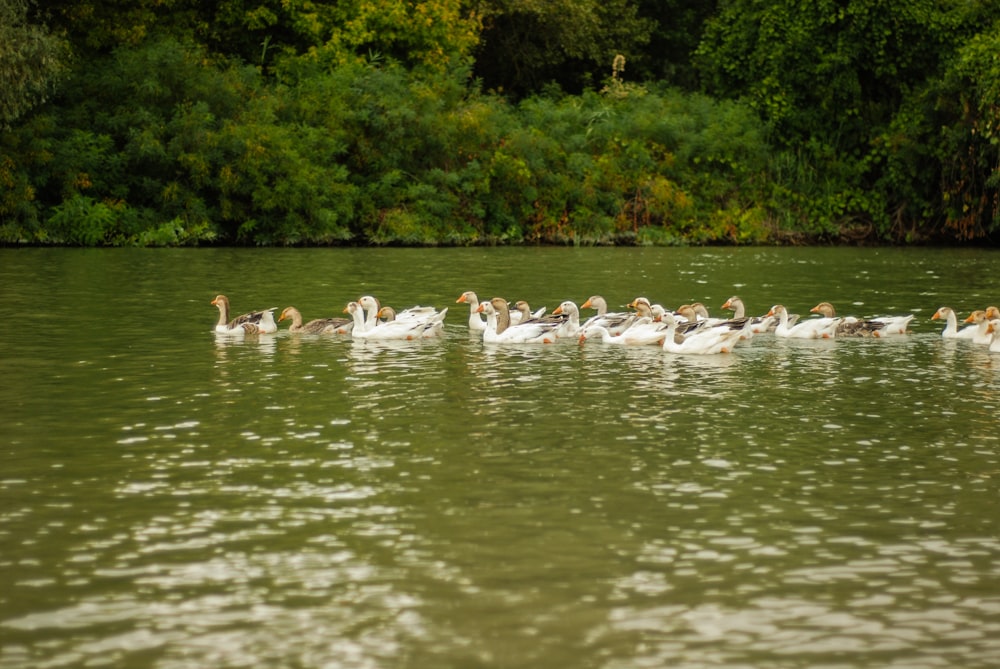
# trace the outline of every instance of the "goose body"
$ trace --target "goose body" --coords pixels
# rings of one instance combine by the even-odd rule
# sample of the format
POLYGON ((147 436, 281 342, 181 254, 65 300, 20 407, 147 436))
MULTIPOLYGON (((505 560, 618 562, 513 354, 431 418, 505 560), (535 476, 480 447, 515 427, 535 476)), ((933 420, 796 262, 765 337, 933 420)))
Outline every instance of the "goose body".
POLYGON ((600 325, 592 325, 581 329, 579 336, 579 341, 582 345, 587 339, 595 339, 599 338, 602 343, 610 345, 633 346, 650 345, 655 344, 659 346, 666 335, 666 327, 647 319, 647 321, 635 324, 618 335, 613 335, 604 327, 600 325))
POLYGON ((988 323, 986 331, 991 337, 991 342, 988 351, 993 352, 1000 353, 1000 319, 994 319, 987 322, 988 323))
POLYGON ((562 338, 578 336, 582 330, 579 315, 579 309, 573 301, 568 300, 560 303, 552 313, 553 316, 561 317, 564 319, 559 324, 555 331, 556 336, 562 338))
POLYGON ((786 308, 779 304, 773 306, 766 316, 775 316, 780 320, 774 332, 776 336, 787 338, 799 338, 810 339, 835 337, 837 325, 841 322, 839 318, 822 318, 810 319, 790 325, 786 308))
POLYGON ((599 295, 594 295, 589 298, 579 307, 580 309, 591 308, 596 310, 597 314, 593 316, 583 323, 581 327, 586 327, 592 325, 600 325, 608 329, 611 334, 619 334, 635 320, 636 316, 630 312, 609 312, 606 299, 599 295))
MULTIPOLYGON (((766 332, 773 332, 779 322, 776 316, 766 316, 764 317, 750 317, 750 331, 754 334, 758 334, 766 332)), ((733 319, 739 319, 746 318, 746 309, 742 299, 737 296, 732 296, 722 305, 721 309, 728 309, 733 311, 733 319)), ((793 316, 789 315, 789 323, 793 325, 793 316)), ((798 316, 794 316, 796 321, 798 316)))
POLYGON ((447 312, 447 308, 440 313, 432 307, 423 307, 419 306, 406 309, 398 313, 391 309, 384 311, 381 302, 371 295, 361 296, 357 302, 365 312, 364 327, 366 331, 371 330, 380 325, 385 325, 389 323, 381 323, 380 318, 391 317, 390 323, 394 323, 392 332, 404 331, 407 326, 428 325, 442 321, 447 312))
POLYGON ((663 351, 679 354, 686 354, 707 355, 730 352, 742 337, 742 331, 725 328, 701 328, 684 335, 677 333, 677 321, 671 313, 666 313, 660 318, 666 326, 662 345, 663 351))
MULTIPOLYGON (((433 323, 414 319, 410 319, 380 323, 378 313, 383 308, 378 306, 378 310, 365 316, 365 309, 360 300, 356 302, 350 302, 344 310, 351 315, 354 321, 354 325, 351 333, 353 338, 359 340, 411 340, 424 337, 426 329, 435 327, 433 323)), ((368 296, 361 298, 370 304, 375 299, 368 296)))
POLYGON ((958 330, 958 324, 957 317, 953 309, 947 306, 941 306, 930 319, 933 320, 944 319, 946 324, 941 333, 942 338, 963 339, 972 339, 975 335, 978 326, 971 326, 958 330))
POLYGON ((250 312, 230 319, 230 304, 227 296, 219 294, 211 303, 219 309, 219 320, 215 328, 215 333, 226 334, 260 334, 277 332, 277 325, 275 321, 273 312, 277 307, 273 307, 265 310, 250 312))
POLYGON ((487 326, 483 333, 483 341, 487 343, 553 343, 556 338, 554 331, 559 325, 551 322, 537 321, 512 325, 506 300, 497 296, 488 302, 481 302, 478 310, 486 316, 487 326))
POLYGON ((547 310, 544 306, 532 312, 529 304, 525 300, 520 300, 514 303, 514 310, 510 311, 511 323, 515 325, 526 322, 530 320, 543 318, 547 310))
MULTIPOLYGON (((737 318, 728 319, 720 318, 711 316, 706 306, 700 302, 693 302, 688 306, 694 316, 694 320, 705 323, 710 326, 716 326, 725 323, 732 323, 737 318)), ((743 328, 744 322, 741 320, 735 327, 743 328)))
POLYGON ((965 323, 971 324, 970 328, 964 328, 959 332, 963 333, 967 330, 972 330, 971 339, 974 343, 982 345, 989 345, 992 341, 992 335, 987 333, 989 321, 995 318, 1000 318, 1000 312, 998 312, 996 307, 990 307, 986 310, 978 310, 974 311, 965 319, 965 323))
MULTIPOLYGON (((888 323, 877 319, 861 319, 851 316, 842 317, 836 329, 836 337, 880 337, 883 330, 887 329, 888 323)), ((811 309, 811 313, 817 313, 826 318, 836 318, 836 312, 832 304, 828 302, 821 302, 811 309)))
POLYGON ((683 333, 694 329, 713 328, 722 328, 732 330, 741 330, 747 339, 753 335, 752 329, 748 327, 749 321, 746 317, 727 319, 709 317, 706 309, 699 302, 688 305, 682 305, 676 310, 675 317, 679 316, 687 322, 678 324, 678 331, 683 333))
POLYGON ((335 317, 316 319, 304 323, 301 313, 294 307, 287 307, 282 312, 278 320, 279 323, 287 319, 293 321, 287 330, 292 333, 311 334, 333 334, 344 333, 354 326, 351 319, 335 317))
POLYGON ((447 313, 447 308, 440 311, 435 310, 430 307, 421 307, 405 310, 397 314, 393 308, 388 306, 382 306, 378 313, 378 319, 382 322, 379 327, 394 324, 401 326, 410 324, 422 326, 420 337, 434 337, 443 334, 444 328, 444 319, 447 313))

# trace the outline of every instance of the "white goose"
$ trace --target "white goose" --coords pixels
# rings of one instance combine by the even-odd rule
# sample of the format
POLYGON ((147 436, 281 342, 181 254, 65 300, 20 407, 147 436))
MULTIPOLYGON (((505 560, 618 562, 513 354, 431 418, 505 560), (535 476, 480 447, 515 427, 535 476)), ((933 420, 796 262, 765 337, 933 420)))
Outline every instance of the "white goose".
POLYGON ((613 334, 619 334, 634 321, 636 317, 634 313, 628 312, 608 312, 608 306, 605 298, 599 295, 593 295, 580 305, 580 309, 591 308, 596 310, 597 314, 593 316, 583 323, 582 327, 586 327, 590 325, 600 325, 606 328, 613 334))
POLYGON ((353 338, 357 340, 410 340, 422 338, 426 329, 434 325, 414 320, 379 323, 377 312, 374 317, 377 324, 368 329, 364 314, 364 310, 360 303, 351 301, 345 308, 344 312, 349 313, 354 321, 354 326, 351 332, 353 338))
POLYGON ((905 335, 909 333, 908 326, 915 316, 912 314, 905 315, 889 316, 874 316, 868 320, 874 322, 884 323, 886 326, 872 333, 874 337, 881 337, 899 335, 905 335))
POLYGON ((447 308, 437 311, 430 307, 421 307, 414 309, 408 309, 397 314, 393 308, 388 306, 382 306, 378 313, 378 317, 381 322, 380 326, 396 323, 400 325, 411 324, 424 326, 421 336, 426 338, 440 336, 444 331, 444 319, 447 313, 447 308))
POLYGON ((666 326, 650 321, 635 324, 618 335, 613 335, 604 327, 600 325, 592 325, 581 329, 578 340, 581 345, 588 339, 599 338, 602 343, 612 345, 630 346, 653 345, 660 345, 666 334, 666 326))
MULTIPOLYGON (((441 319, 447 310, 442 313, 431 307, 416 306, 397 313, 392 311, 394 322, 398 321, 402 323, 415 323, 426 324, 441 319)), ((382 306, 375 297, 367 295, 360 298, 357 302, 366 311, 365 329, 370 330, 380 324, 379 320, 382 306)))
POLYGON ((970 316, 963 322, 973 324, 970 328, 964 328, 962 332, 968 329, 973 329, 973 334, 971 338, 974 343, 984 345, 989 345, 992 340, 991 334, 987 334, 988 322, 995 318, 1000 318, 1000 311, 995 307, 990 307, 985 310, 979 310, 973 311, 970 316))
POLYGON ((673 315, 665 312, 661 317, 662 322, 666 325, 662 347, 664 351, 679 354, 691 354, 706 355, 730 352, 740 340, 742 336, 742 330, 731 330, 727 328, 706 328, 698 329, 686 335, 680 335, 677 331, 677 322, 673 315))
MULTIPOLYGON (((750 317, 751 321, 751 329, 754 334, 758 334, 766 332, 773 332, 776 328, 779 321, 776 316, 762 316, 760 317, 750 317)), ((742 299, 737 296, 731 296, 721 308, 726 309, 734 310, 733 319, 746 317, 746 309, 742 299)), ((799 317, 799 314, 788 314, 788 318, 789 326, 795 325, 799 317)))
POLYGON ((992 339, 988 350, 991 352, 995 352, 1000 353, 1000 319, 989 320, 986 332, 990 335, 992 339))
POLYGON ((953 309, 947 306, 942 306, 932 315, 931 320, 945 319, 946 324, 941 333, 942 338, 965 339, 972 339, 975 335, 977 326, 970 326, 959 331, 957 317, 953 309))
POLYGON ((273 333, 277 331, 277 325, 275 321, 273 312, 277 307, 273 307, 265 310, 245 313, 230 320, 230 304, 227 296, 219 294, 210 302, 219 309, 219 320, 215 328, 215 333, 226 334, 260 334, 273 333))
POLYGON ((469 304, 470 312, 468 323, 470 332, 481 332, 486 329, 487 324, 482 315, 478 310, 480 304, 476 293, 472 291, 465 291, 456 301, 456 303, 465 303, 469 304))
POLYGON ((582 330, 579 315, 579 309, 573 301, 567 300, 560 303, 552 313, 553 316, 565 316, 564 320, 559 324, 555 331, 555 335, 560 338, 573 337, 579 335, 582 330))
POLYGON ((840 320, 839 318, 823 318, 809 319, 790 326, 787 310, 783 305, 773 305, 766 316, 775 316, 780 320, 774 332, 776 336, 787 338, 799 338, 810 339, 835 337, 836 328, 840 320))
POLYGON ((487 302, 481 302, 478 308, 479 312, 486 314, 487 326, 483 333, 483 341, 487 343, 553 343, 556 338, 553 331, 559 325, 550 322, 540 321, 511 325, 510 320, 510 315, 506 300, 496 297, 487 302))

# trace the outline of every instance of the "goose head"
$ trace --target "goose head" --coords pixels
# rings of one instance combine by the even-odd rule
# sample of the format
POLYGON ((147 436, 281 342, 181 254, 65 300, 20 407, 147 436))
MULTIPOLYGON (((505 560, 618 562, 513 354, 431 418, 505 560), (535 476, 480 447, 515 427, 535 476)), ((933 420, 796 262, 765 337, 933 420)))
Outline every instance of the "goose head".
POLYGON ((607 311, 607 302, 601 295, 594 295, 590 297, 582 304, 580 308, 591 308, 597 310, 600 315, 607 311))
POLYGON ((826 318, 832 318, 836 316, 835 310, 831 303, 827 302, 821 302, 811 309, 810 310, 811 313, 817 313, 826 318))
POLYGON ((731 309, 734 313, 732 318, 744 318, 746 315, 745 306, 742 300, 737 296, 732 296, 722 305, 721 309, 731 309))
POLYGON ((555 315, 564 314, 571 315, 575 313, 578 314, 578 308, 574 302, 567 300, 558 305, 552 313, 555 315))
POLYGON ((932 315, 931 320, 946 319, 952 314, 954 314, 954 312, 951 308, 946 306, 942 306, 932 315))
POLYGON ((475 292, 471 291, 465 291, 456 301, 456 303, 467 303, 474 306, 478 304, 478 298, 475 292))
POLYGON ((299 311, 294 307, 286 307, 281 313, 278 322, 281 322, 287 319, 292 319, 294 324, 297 315, 301 322, 301 315, 299 311))

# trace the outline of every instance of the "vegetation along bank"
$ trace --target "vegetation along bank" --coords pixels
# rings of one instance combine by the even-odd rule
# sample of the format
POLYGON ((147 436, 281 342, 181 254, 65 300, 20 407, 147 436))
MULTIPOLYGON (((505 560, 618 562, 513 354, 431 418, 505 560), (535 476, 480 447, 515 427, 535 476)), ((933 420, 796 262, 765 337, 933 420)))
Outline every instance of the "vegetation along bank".
POLYGON ((357 0, 349 2, 246 0, 0 0, 0 244, 133 245, 289 245, 354 244, 457 245, 521 243, 597 244, 936 243, 995 244, 1000 237, 1000 1, 948 3, 925 0, 847 0, 840 2, 653 0, 357 0))

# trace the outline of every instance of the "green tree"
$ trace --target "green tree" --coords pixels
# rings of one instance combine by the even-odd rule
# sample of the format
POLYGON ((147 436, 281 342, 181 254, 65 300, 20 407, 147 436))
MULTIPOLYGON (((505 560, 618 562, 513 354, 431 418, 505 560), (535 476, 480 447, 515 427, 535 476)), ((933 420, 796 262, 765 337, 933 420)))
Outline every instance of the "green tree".
POLYGON ((38 103, 44 101, 53 89, 54 83, 66 69, 67 54, 64 42, 54 35, 35 18, 29 18, 28 0, 0 0, 0 126, 13 122, 38 103))
POLYGON ((772 140, 788 152, 780 180, 804 196, 802 217, 832 235, 853 231, 889 238, 907 235, 929 212, 934 196, 916 175, 908 175, 901 159, 921 158, 913 143, 927 118, 915 96, 940 75, 957 45, 980 30, 985 17, 995 16, 997 2, 947 5, 917 0, 864 0, 760 3, 755 0, 733 0, 709 21, 697 57, 708 91, 719 96, 737 96, 747 101, 770 124, 772 140))
POLYGON ((698 74, 695 68, 693 55, 701 40, 706 23, 716 12, 717 1, 713 0, 637 0, 638 16, 653 23, 649 43, 631 57, 628 65, 631 78, 642 81, 661 81, 689 90, 699 90, 698 74))
POLYGON ((940 135, 941 180, 946 217, 946 228, 961 240, 995 237, 1000 231, 1000 56, 1000 24, 996 24, 962 45, 951 61, 935 97, 939 114, 943 114, 940 135))
POLYGON ((548 83, 556 83, 566 91, 577 92, 588 86, 594 87, 610 73, 612 61, 617 54, 623 54, 627 61, 638 55, 649 41, 654 21, 640 16, 637 5, 629 0, 487 0, 483 4, 483 31, 475 56, 475 72, 488 88, 518 97, 538 92, 548 83))

